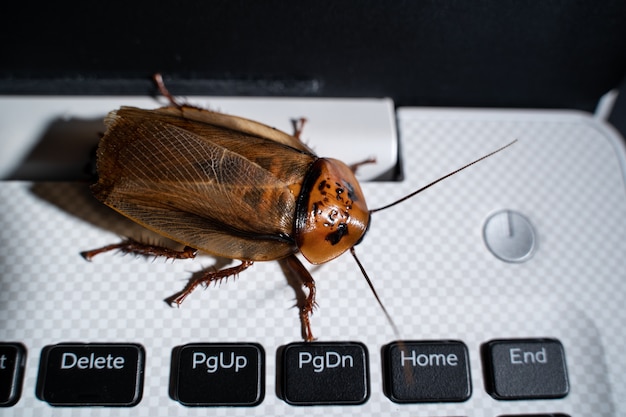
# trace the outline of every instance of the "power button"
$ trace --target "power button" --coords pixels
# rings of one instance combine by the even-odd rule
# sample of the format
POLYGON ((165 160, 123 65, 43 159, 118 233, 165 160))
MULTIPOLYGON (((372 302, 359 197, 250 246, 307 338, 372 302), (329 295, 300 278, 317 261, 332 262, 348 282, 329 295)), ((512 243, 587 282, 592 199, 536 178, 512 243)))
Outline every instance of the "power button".
POLYGON ((506 262, 524 262, 531 258, 536 248, 536 237, 534 229, 529 220, 521 214, 515 211, 507 209, 494 213, 486 220, 483 230, 483 238, 488 249, 498 258, 506 262))

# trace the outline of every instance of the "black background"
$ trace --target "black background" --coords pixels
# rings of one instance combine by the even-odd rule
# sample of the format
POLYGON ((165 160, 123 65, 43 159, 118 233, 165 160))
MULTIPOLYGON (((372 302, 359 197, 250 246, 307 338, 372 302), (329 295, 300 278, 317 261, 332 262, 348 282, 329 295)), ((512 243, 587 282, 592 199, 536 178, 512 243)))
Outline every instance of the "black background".
MULTIPOLYGON (((622 0, 424 0, 410 1, 354 0, 286 1, 224 0, 176 2, 168 1, 110 1, 102 2, 69 1, 55 2, 14 1, 3 6, 0 65, 0 94, 155 94, 150 75, 161 71, 174 94, 354 97, 392 97, 399 106, 441 106, 563 108, 593 111, 601 95, 620 86, 626 71, 626 3, 622 0)), ((626 92, 619 99, 610 121, 626 133, 626 92)))
POLYGON ((181 94, 228 94, 393 97, 398 105, 560 107, 592 110, 599 96, 620 83, 626 69, 626 3, 621 0, 465 1, 456 0, 388 1, 376 0, 287 2, 281 1, 216 0, 187 2, 144 1, 124 2, 13 2, 5 6, 0 33, 3 39, 0 72, 0 93, 100 94, 121 93, 144 93, 152 88, 149 78, 153 72, 162 71, 181 94))

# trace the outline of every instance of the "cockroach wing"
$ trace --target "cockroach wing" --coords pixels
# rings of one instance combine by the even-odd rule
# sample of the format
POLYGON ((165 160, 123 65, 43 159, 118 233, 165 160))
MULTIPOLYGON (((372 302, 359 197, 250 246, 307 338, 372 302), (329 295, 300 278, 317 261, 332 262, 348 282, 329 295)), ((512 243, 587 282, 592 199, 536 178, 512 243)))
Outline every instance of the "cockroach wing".
POLYGON ((201 136, 155 117, 131 117, 112 112, 106 120, 108 129, 98 148, 98 164, 99 181, 92 188, 95 196, 104 203, 145 227, 182 244, 219 256, 236 259, 256 261, 279 259, 297 251, 293 236, 295 208, 299 184, 291 184, 243 156, 217 143, 211 139, 232 136, 233 132, 226 129, 215 129, 212 137, 201 136))
POLYGON ((155 110, 155 112, 166 114, 173 114, 185 119, 221 127, 253 136, 260 137, 276 142, 281 143, 295 149, 308 153, 313 153, 312 150, 297 138, 282 131, 277 129, 253 120, 236 116, 228 115, 191 106, 175 107, 171 106, 155 110))
POLYGON ((123 107, 115 113, 118 118, 138 120, 139 119, 158 120, 193 133, 214 144, 230 150, 258 165, 286 183, 300 185, 309 167, 317 157, 297 138, 281 131, 253 121, 197 108, 183 107, 168 107, 152 110, 147 110, 129 107, 123 107), (240 126, 244 130, 233 130, 225 125, 240 126), (231 122, 225 123, 231 119, 235 119, 237 123, 231 122))

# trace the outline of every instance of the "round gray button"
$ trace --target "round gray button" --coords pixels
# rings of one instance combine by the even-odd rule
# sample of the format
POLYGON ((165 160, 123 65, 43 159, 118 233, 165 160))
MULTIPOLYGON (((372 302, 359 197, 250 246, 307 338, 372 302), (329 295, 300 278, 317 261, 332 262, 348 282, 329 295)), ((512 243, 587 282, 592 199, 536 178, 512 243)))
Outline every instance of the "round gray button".
POLYGON ((536 238, 534 228, 527 218, 515 211, 509 210, 502 210, 491 215, 485 222, 483 230, 483 237, 487 247, 495 256, 504 261, 509 262, 524 262, 531 258, 536 246, 536 238))

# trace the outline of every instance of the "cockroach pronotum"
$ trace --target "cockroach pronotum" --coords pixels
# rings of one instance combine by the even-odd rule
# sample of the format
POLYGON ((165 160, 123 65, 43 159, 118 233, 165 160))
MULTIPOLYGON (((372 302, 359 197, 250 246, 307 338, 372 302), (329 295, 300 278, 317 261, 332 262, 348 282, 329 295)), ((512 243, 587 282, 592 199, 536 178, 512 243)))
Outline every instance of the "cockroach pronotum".
POLYGON ((511 145, 514 141, 450 173, 390 204, 376 209, 368 209, 363 193, 354 173, 358 164, 350 166, 336 159, 320 158, 300 140, 304 119, 297 124, 293 136, 252 120, 220 113, 181 103, 168 92, 159 73, 154 77, 160 91, 169 101, 169 106, 151 110, 123 107, 108 114, 105 120, 106 131, 99 144, 97 152, 98 182, 90 187, 98 200, 139 224, 184 246, 181 251, 131 240, 80 253, 88 260, 100 253, 112 250, 179 259, 194 258, 199 250, 215 256, 241 261, 239 265, 218 270, 206 270, 194 277, 172 302, 178 306, 199 285, 206 285, 240 273, 256 262, 276 260, 297 276, 308 293, 299 310, 303 338, 308 341, 314 340, 309 319, 315 305, 315 281, 295 254, 300 253, 311 264, 327 263, 349 250, 397 335, 397 330, 355 253, 354 246, 360 242, 368 228, 372 214, 400 203, 441 181, 511 145))

